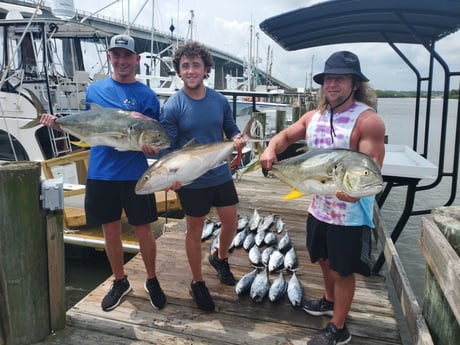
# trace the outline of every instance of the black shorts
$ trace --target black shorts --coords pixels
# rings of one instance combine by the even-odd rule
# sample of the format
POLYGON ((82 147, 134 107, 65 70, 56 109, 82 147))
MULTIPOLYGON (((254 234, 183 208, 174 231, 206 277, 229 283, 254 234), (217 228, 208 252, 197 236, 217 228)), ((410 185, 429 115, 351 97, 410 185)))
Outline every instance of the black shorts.
POLYGON ((320 258, 329 260, 329 267, 343 276, 347 276, 353 273, 358 273, 364 276, 371 276, 371 229, 367 226, 346 226, 334 225, 322 222, 309 214, 307 218, 307 247, 310 257, 312 263, 317 262, 320 258))
POLYGON ((194 189, 181 188, 177 191, 184 214, 193 217, 202 217, 209 213, 211 207, 218 207, 236 205, 239 201, 237 193, 232 179, 231 180, 220 185, 208 188, 194 189))
POLYGON ((88 179, 86 185, 85 205, 86 223, 89 226, 95 226, 116 221, 121 219, 122 210, 124 210, 130 224, 134 226, 147 224, 156 221, 158 218, 156 206, 155 194, 141 195, 135 194, 135 186, 137 181, 110 181, 94 180, 88 179))

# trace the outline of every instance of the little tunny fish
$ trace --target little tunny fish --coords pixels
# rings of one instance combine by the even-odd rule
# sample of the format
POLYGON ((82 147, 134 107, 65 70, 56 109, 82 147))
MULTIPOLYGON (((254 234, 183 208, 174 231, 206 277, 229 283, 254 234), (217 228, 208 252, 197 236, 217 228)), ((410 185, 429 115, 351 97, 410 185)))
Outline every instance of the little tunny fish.
POLYGON ((280 239, 278 244, 278 248, 281 253, 285 254, 292 248, 292 244, 288 231, 286 231, 284 236, 280 239))
POLYGON ((243 248, 247 251, 249 251, 255 244, 255 234, 252 232, 250 232, 246 237, 243 243, 243 248))
MULTIPOLYGON (((341 190, 352 197, 363 197, 377 194, 383 189, 383 180, 380 169, 372 159, 365 154, 359 152, 346 149, 314 149, 308 152, 274 163, 272 167, 272 172, 276 176, 283 182, 300 192, 307 195, 312 194, 335 195, 337 190, 341 190)), ((289 196, 285 198, 292 198, 297 196, 289 196)))
POLYGON ((235 287, 235 291, 237 295, 241 295, 249 291, 254 280, 259 270, 255 269, 254 270, 244 275, 238 282, 235 287))
MULTIPOLYGON (((142 144, 148 144, 162 149, 170 146, 169 138, 165 130, 158 121, 147 117, 141 114, 126 110, 102 107, 96 104, 90 104, 90 110, 75 113, 57 118, 55 122, 62 130, 78 138, 91 146, 96 146, 101 145, 113 147, 120 151, 142 151, 142 144)), ((22 128, 30 128, 40 124, 39 119, 41 115, 45 111, 39 100, 34 97, 33 98, 38 114, 37 118, 24 125, 22 128)))
POLYGON ((287 289, 287 282, 284 277, 283 272, 280 271, 279 276, 279 277, 275 279, 270 287, 268 295, 271 302, 274 302, 278 300, 283 297, 287 289))
POLYGON ((285 255, 284 262, 284 266, 287 270, 292 271, 293 271, 297 270, 299 266, 298 261, 298 260, 295 249, 293 245, 285 255))
POLYGON ((303 295, 303 288, 300 282, 297 277, 295 271, 292 275, 290 281, 289 279, 287 290, 288 298, 291 303, 294 307, 296 307, 300 306, 302 301, 303 295))
POLYGON ((256 302, 262 302, 269 290, 270 286, 267 269, 263 269, 258 273, 254 279, 254 280, 251 285, 250 292, 250 297, 256 302))
POLYGON ((275 250, 270 256, 268 263, 268 269, 270 273, 278 271, 283 269, 284 267, 284 256, 279 250, 275 250))
POLYGON ((248 258, 249 256, 249 260, 254 266, 259 267, 257 266, 262 266, 262 257, 261 252, 258 246, 254 245, 249 251, 248 258))
POLYGON ((210 238, 212 234, 215 227, 215 223, 214 221, 210 219, 206 219, 204 223, 202 232, 201 239, 203 241, 205 241, 210 238))

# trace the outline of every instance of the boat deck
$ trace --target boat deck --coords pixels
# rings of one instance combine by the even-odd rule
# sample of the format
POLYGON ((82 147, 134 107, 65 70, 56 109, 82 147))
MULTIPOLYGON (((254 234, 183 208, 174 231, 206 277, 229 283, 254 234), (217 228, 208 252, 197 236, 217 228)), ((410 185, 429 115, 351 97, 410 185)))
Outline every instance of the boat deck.
MULTIPOLYGON (((286 294, 280 301, 273 303, 266 298, 258 304, 247 295, 237 296, 233 287, 220 284, 214 270, 207 261, 211 239, 203 242, 202 259, 203 274, 216 306, 216 312, 204 312, 198 309, 188 293, 191 276, 184 248, 184 220, 170 220, 165 227, 165 232, 157 239, 157 272, 161 285, 167 296, 169 302, 163 310, 153 309, 143 288, 145 273, 140 253, 125 265, 133 290, 114 311, 108 312, 101 311, 100 302, 109 289, 113 278, 109 278, 79 302, 67 312, 67 329, 54 334, 39 344, 151 344, 286 344, 304 344, 328 323, 329 317, 314 317, 291 305, 286 294)), ((300 265, 297 275, 303 287, 306 298, 320 298, 323 292, 322 278, 319 266, 310 263, 305 246, 305 213, 310 198, 305 197, 286 202, 280 197, 288 193, 289 188, 274 178, 265 178, 259 170, 245 175, 236 184, 240 199, 239 210, 240 215, 251 215, 255 207, 263 217, 271 212, 282 217, 296 250, 300 265)), ((383 277, 373 276, 368 278, 357 276, 357 287, 347 325, 353 337, 350 344, 360 345, 377 344, 401 344, 398 326, 383 277)), ((247 253, 243 248, 237 248, 230 256, 230 264, 237 279, 252 270, 247 253)), ((290 280, 290 273, 285 273, 286 280, 290 280)), ((270 281, 278 276, 271 274, 270 281)))

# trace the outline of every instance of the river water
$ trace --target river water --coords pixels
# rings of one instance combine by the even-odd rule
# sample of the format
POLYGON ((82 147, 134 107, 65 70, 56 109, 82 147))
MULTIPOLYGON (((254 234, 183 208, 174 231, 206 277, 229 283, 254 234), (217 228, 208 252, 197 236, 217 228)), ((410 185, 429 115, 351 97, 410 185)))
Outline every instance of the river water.
MULTIPOLYGON (((66 253, 66 282, 68 300, 67 304, 69 308, 112 274, 104 252, 97 252, 78 249, 66 253)), ((378 101, 378 112, 384 121, 389 144, 413 146, 413 134, 415 103, 415 98, 383 98, 378 101)), ((415 294, 421 307, 423 302, 423 297, 425 266, 425 261, 419 246, 419 228, 422 215, 410 217, 396 244, 401 260, 415 294)), ((426 191, 417 192, 415 201, 414 210, 428 210, 445 205, 449 197, 451 180, 442 181, 437 187, 426 191)), ((433 99, 431 106, 430 136, 427 159, 437 166, 439 160, 438 155, 441 138, 440 132, 442 105, 442 99, 433 99)), ((406 192, 406 187, 397 187, 392 190, 381 210, 386 228, 391 231, 398 220, 404 205, 406 192)), ((453 149, 456 125, 457 100, 450 100, 449 105, 447 133, 444 137, 446 141, 445 169, 449 172, 452 168, 453 149)), ((402 329, 404 344, 411 344, 407 332, 402 329)), ((421 114, 425 114, 427 101, 422 99, 421 106, 421 114)), ((421 180, 419 185, 428 184, 433 181, 421 180)), ((422 152, 423 146, 419 140, 418 152, 422 152)), ((460 200, 457 196, 453 205, 460 205, 460 200)), ((132 255, 126 255, 125 260, 129 260, 132 255)), ((381 271, 385 273, 386 265, 381 271)), ((419 137, 423 136, 423 130, 419 137)), ((401 313, 397 311, 399 318, 401 313)), ((425 123, 424 119, 421 123, 425 123)))

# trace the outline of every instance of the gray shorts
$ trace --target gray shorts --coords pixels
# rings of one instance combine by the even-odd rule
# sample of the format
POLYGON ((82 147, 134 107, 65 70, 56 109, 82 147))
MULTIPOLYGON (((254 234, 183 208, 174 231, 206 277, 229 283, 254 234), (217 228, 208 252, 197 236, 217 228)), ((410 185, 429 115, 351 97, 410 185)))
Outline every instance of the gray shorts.
POLYGON ((328 259, 330 268, 338 273, 342 276, 347 276, 353 273, 358 273, 364 276, 371 276, 371 229, 366 226, 343 226, 325 223, 318 220, 309 214, 307 218, 307 248, 309 252, 311 263, 317 262, 320 259, 328 259))

